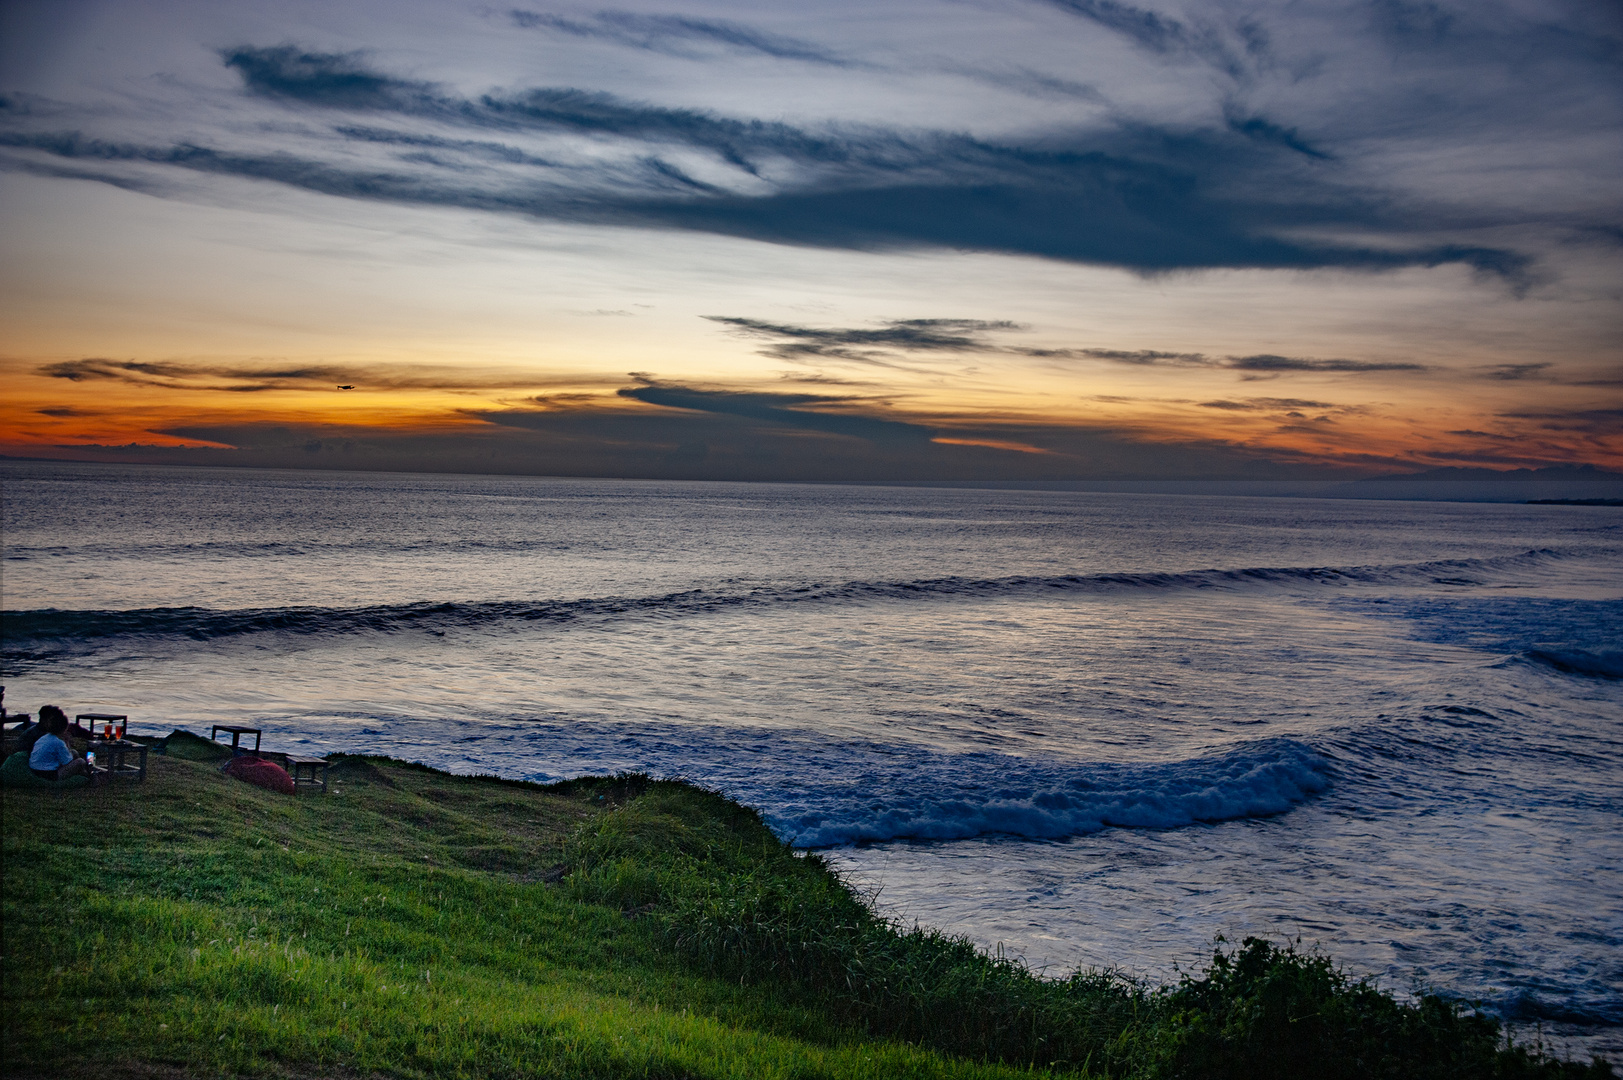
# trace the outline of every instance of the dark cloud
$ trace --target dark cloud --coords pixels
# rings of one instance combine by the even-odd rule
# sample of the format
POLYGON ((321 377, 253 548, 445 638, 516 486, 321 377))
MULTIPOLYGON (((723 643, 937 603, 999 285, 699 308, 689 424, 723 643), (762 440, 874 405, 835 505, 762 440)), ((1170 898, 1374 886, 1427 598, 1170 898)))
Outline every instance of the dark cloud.
MULTIPOLYGON (((1528 448, 1522 453, 1494 453, 1486 451, 1472 451, 1428 450, 1419 455, 1425 459, 1443 461, 1460 461, 1478 463, 1486 465, 1502 465, 1541 468, 1572 465, 1570 452, 1557 447, 1549 447, 1546 454, 1535 448, 1528 448)), ((1479 478, 1504 479, 1505 475, 1502 469, 1499 477, 1458 477, 1462 478, 1479 478)), ((1460 473, 1478 473, 1473 469, 1461 469, 1460 473)), ((1434 470, 1439 473, 1446 470, 1434 470)))
MULTIPOLYGON (((724 160, 755 175, 754 155, 777 155, 810 162, 843 162, 859 151, 848 138, 817 136, 783 123, 718 117, 704 110, 666 108, 576 88, 542 87, 505 95, 487 94, 473 100, 453 95, 432 84, 395 78, 370 70, 359 53, 331 54, 303 52, 290 45, 265 48, 242 47, 223 54, 226 65, 238 69, 247 90, 256 95, 320 107, 395 114, 481 128, 557 131, 614 136, 702 148, 717 153, 724 160)), ((882 149, 871 145, 868 154, 882 149)))
MULTIPOLYGON (((366 167, 318 139, 299 152, 243 153, 189 143, 154 145, 91 138, 75 132, 0 131, 0 145, 74 162, 84 176, 118 183, 133 163, 262 180, 352 199, 446 206, 593 223, 699 231, 785 244, 861 250, 939 248, 1005 252, 1124 267, 1144 274, 1205 267, 1390 269, 1460 263, 1516 281, 1525 279, 1531 259, 1506 249, 1458 245, 1337 242, 1297 239, 1313 226, 1332 227, 1343 237, 1412 227, 1384 201, 1302 172, 1303 151, 1264 135, 1274 127, 1173 133, 1141 127, 1004 144, 954 133, 845 127, 814 131, 775 121, 730 118, 699 109, 674 109, 575 88, 543 87, 473 98, 371 69, 360 53, 318 53, 284 45, 230 50, 222 55, 252 96, 291 107, 359 113, 467 131, 467 138, 345 122, 330 130, 356 147, 399 144, 405 151, 386 164, 366 167), (596 154, 568 166, 476 132, 586 135, 626 151, 613 161, 596 154), (739 182, 696 173, 676 157, 703 155, 739 182)), ((1123 5, 1092 4, 1095 15, 1133 21, 1123 5)))
MULTIPOLYGON (((704 316, 739 333, 772 341, 762 354, 789 361, 826 357, 882 364, 886 355, 897 352, 1002 353, 1045 359, 1088 359, 1135 366, 1157 366, 1235 370, 1249 376, 1302 372, 1360 373, 1427 370, 1425 365, 1404 361, 1368 361, 1281 356, 1272 354, 1214 357, 1199 353, 1095 348, 1036 348, 1004 345, 993 338, 996 333, 1026 329, 1011 321, 964 319, 919 319, 886 321, 876 328, 824 328, 772 322, 742 317, 704 316)), ((1315 403, 1275 398, 1256 398, 1251 401, 1290 402, 1296 407, 1318 407, 1315 403)))
MULTIPOLYGON (((731 21, 616 11, 598 12, 586 18, 572 18, 515 8, 508 16, 518 26, 688 59, 710 59, 717 51, 754 55, 844 69, 882 70, 879 66, 804 40, 765 32, 731 21)), ((1107 98, 1093 85, 1021 67, 992 68, 948 63, 938 69, 1030 97, 1054 100, 1082 100, 1103 104, 1107 98)))
POLYGON ((550 31, 584 39, 601 40, 648 51, 683 57, 694 57, 704 55, 693 48, 693 44, 718 46, 731 51, 839 67, 854 66, 850 60, 810 42, 786 36, 766 33, 736 22, 671 15, 654 15, 620 11, 601 11, 583 20, 515 8, 509 14, 513 24, 523 28, 550 31))
POLYGON ((1623 366, 1614 365, 1609 368, 1597 372, 1587 378, 1571 380, 1571 385, 1595 387, 1618 387, 1623 386, 1623 366))
POLYGON ((1255 372, 1275 372, 1298 371, 1333 372, 1422 371, 1426 365, 1410 362, 1362 361, 1339 359, 1317 359, 1281 356, 1269 354, 1259 354, 1245 357, 1228 357, 1220 366, 1242 371, 1255 372))
POLYGON ((1615 438, 1623 434, 1623 408, 1578 408, 1570 409, 1550 408, 1499 413, 1500 417, 1533 421, 1535 426, 1546 430, 1592 432, 1605 434, 1615 438))
POLYGON ((778 339, 766 352, 770 355, 788 359, 819 355, 869 359, 872 355, 853 353, 854 349, 880 348, 913 352, 923 351, 976 352, 998 348, 984 336, 991 332, 1021 329, 1014 322, 965 319, 917 319, 888 321, 875 329, 853 328, 817 328, 767 322, 743 317, 704 316, 748 336, 778 339))
POLYGON ((36 413, 57 418, 86 417, 104 415, 100 411, 83 409, 70 406, 62 406, 37 409, 36 413))
POLYGON ((1170 352, 1154 350, 1125 350, 1094 348, 1033 350, 1021 350, 1028 355, 1042 357, 1095 359, 1137 366, 1171 366, 1216 367, 1219 362, 1202 354, 1170 352))
POLYGON ((1033 98, 1055 100, 1077 100, 1108 105, 1108 99, 1096 86, 1020 67, 1004 69, 982 67, 952 66, 943 70, 989 85, 1012 91, 1033 98))
POLYGON ((1113 0, 1043 0, 1048 6, 1079 17, 1113 32, 1152 54, 1168 58, 1190 57, 1201 60, 1232 77, 1242 77, 1246 69, 1244 55, 1266 51, 1267 37, 1254 23, 1242 22, 1233 28, 1234 45, 1230 44, 1216 27, 1208 24, 1182 21, 1149 9, 1113 0))
POLYGON ((1254 411, 1265 410, 1270 411, 1304 409, 1326 409, 1336 407, 1329 403, 1302 399, 1284 398, 1250 398, 1241 401, 1219 400, 1198 403, 1201 407, 1224 410, 1241 411, 1254 411))
POLYGON ((969 174, 961 184, 908 184, 750 197, 728 195, 676 203, 629 199, 620 205, 624 220, 796 245, 878 250, 926 246, 1026 254, 1061 260, 1112 265, 1148 273, 1223 266, 1257 268, 1341 268, 1374 271, 1458 263, 1520 283, 1532 260, 1508 250, 1462 245, 1442 245, 1409 251, 1301 243, 1272 237, 1245 220, 1266 217, 1261 206, 1244 208, 1202 191, 1198 173, 1102 154, 1055 155, 1053 161, 1016 161, 1008 171, 1019 176, 995 180, 969 174))
POLYGON ((331 391, 343 383, 367 390, 495 390, 532 388, 549 383, 576 386, 609 382, 604 376, 535 375, 472 371, 457 368, 318 365, 188 364, 169 362, 89 358, 41 365, 36 373, 73 382, 117 381, 164 389, 248 393, 273 390, 331 391))
POLYGON ((166 362, 120 361, 97 358, 58 362, 40 366, 37 370, 42 375, 74 381, 116 380, 149 385, 168 385, 185 380, 215 377, 250 380, 254 385, 215 388, 252 390, 282 388, 289 384, 346 377, 351 374, 350 370, 335 367, 249 368, 231 366, 185 365, 166 362))
POLYGON ((1046 0, 1051 6, 1086 19, 1117 33, 1143 48, 1162 55, 1191 47, 1193 37, 1188 29, 1180 22, 1150 10, 1111 0, 1046 0))
POLYGON ((264 48, 242 47, 222 53, 225 65, 238 71, 248 89, 263 96, 284 98, 317 105, 355 109, 411 111, 434 107, 437 97, 432 84, 408 81, 378 73, 366 68, 362 52, 336 53, 307 52, 291 45, 264 48))
POLYGON ((813 427, 803 419, 814 401, 790 408, 771 396, 755 401, 683 396, 677 407, 653 407, 634 397, 622 398, 623 410, 602 407, 487 410, 465 414, 482 425, 457 432, 384 431, 333 425, 195 425, 165 429, 165 434, 226 444, 235 450, 147 449, 138 454, 107 450, 102 459, 352 469, 733 480, 866 481, 1135 479, 1176 478, 1295 478, 1336 475, 1335 467, 1290 451, 1264 454, 1215 443, 1144 442, 1107 430, 1028 424, 942 423, 935 442, 914 424, 890 421, 910 430, 897 438, 813 427), (771 409, 800 414, 781 422, 771 409), (1043 452, 1018 452, 1020 444, 1043 452))
POLYGON ((833 377, 822 373, 807 373, 795 371, 785 371, 779 373, 780 381, 789 383, 851 387, 872 387, 877 384, 866 381, 833 377))
POLYGON ((927 370, 901 361, 901 355, 909 353, 972 353, 1004 350, 986 338, 992 332, 1021 329, 1012 322, 968 319, 917 319, 888 321, 875 328, 824 328, 775 323, 740 317, 705 316, 744 336, 766 339, 770 342, 759 354, 794 363, 805 363, 823 359, 849 362, 896 370, 920 372, 927 370))
MULTIPOLYGON (((282 467, 733 480, 859 481, 1177 479, 1300 479, 1345 476, 1349 467, 1364 471, 1412 468, 1414 462, 1372 454, 1354 432, 1339 435, 1343 450, 1331 453, 1239 447, 1215 441, 1153 441, 1101 426, 939 417, 926 420, 899 417, 881 403, 848 397, 711 390, 652 382, 646 378, 620 396, 564 394, 538 396, 535 406, 464 411, 469 426, 454 430, 381 429, 338 424, 251 423, 173 426, 160 432, 231 448, 59 447, 65 456, 101 460, 282 467)), ((1443 450, 1422 457, 1483 462, 1552 463, 1577 460, 1571 447, 1527 438, 1482 452, 1443 450)), ((1334 436, 1331 424, 1307 423, 1319 443, 1334 436)))
POLYGON ((1470 429, 1460 429, 1445 432, 1448 434, 1467 437, 1488 439, 1503 442, 1518 442, 1519 436, 1500 433, 1487 432, 1470 429))
POLYGON ((353 369, 318 366, 300 366, 287 368, 208 365, 187 365, 165 362, 119 361, 96 358, 44 364, 36 370, 44 376, 78 382, 111 380, 152 387, 233 392, 254 392, 270 390, 311 389, 314 383, 328 390, 338 382, 353 381, 356 376, 353 369), (208 381, 220 379, 232 380, 228 382, 208 381))
POLYGON ((1329 161, 1333 156, 1316 148, 1300 137, 1294 128, 1288 129, 1257 116, 1243 118, 1231 116, 1228 121, 1229 129, 1256 141, 1282 146, 1312 158, 1329 161))
POLYGON ((518 148, 503 143, 485 140, 450 139, 365 126, 341 125, 332 129, 338 134, 352 141, 447 151, 512 164, 546 167, 561 167, 560 162, 530 154, 518 148))
POLYGON ((1533 363, 1506 364, 1492 365, 1484 370, 1484 377, 1495 380, 1506 381, 1516 381, 1539 377, 1553 365, 1546 362, 1533 363))
POLYGON ((620 390, 620 396, 659 406, 740 417, 801 430, 848 436, 876 442, 927 442, 936 435, 934 430, 916 424, 847 413, 809 411, 802 406, 840 403, 841 399, 818 395, 705 390, 675 385, 654 383, 620 390))
POLYGON ((1436 68, 1458 61, 1513 61, 1524 67, 1550 59, 1566 64, 1577 62, 1614 66, 1623 61, 1623 26, 1618 19, 1616 5, 1607 3, 1551 5, 1548 10, 1525 16, 1508 9, 1477 11, 1450 10, 1431 0, 1365 0, 1371 27, 1395 50, 1417 56, 1436 68))

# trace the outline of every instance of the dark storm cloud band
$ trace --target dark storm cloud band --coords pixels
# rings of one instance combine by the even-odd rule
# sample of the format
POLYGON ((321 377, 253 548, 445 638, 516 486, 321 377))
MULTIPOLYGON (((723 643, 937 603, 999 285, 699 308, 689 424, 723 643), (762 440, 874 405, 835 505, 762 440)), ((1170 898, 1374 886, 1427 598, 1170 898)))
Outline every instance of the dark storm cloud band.
POLYGON ((156 145, 88 138, 75 132, 25 131, 27 117, 14 108, 0 145, 76 163, 77 174, 129 185, 141 183, 119 165, 147 164, 263 180, 345 198, 444 206, 590 223, 705 232, 786 244, 859 250, 938 248, 1003 252, 1156 272, 1209 267, 1390 269, 1458 263, 1519 282, 1531 263, 1526 256, 1505 249, 1458 245, 1395 248, 1389 243, 1314 243, 1271 235, 1270 226, 1334 226, 1341 234, 1402 232, 1401 216, 1379 209, 1380 200, 1340 189, 1312 172, 1315 151, 1292 133, 1249 118, 1203 134, 1121 130, 1035 145, 1002 145, 951 133, 842 128, 813 131, 780 122, 735 119, 700 110, 667 108, 573 88, 542 88, 470 98, 373 70, 356 54, 317 53, 281 46, 235 49, 223 55, 253 97, 291 109, 337 111, 439 129, 402 131, 348 121, 283 153, 239 152, 192 144, 156 145), (609 140, 627 154, 619 161, 563 164, 501 141, 507 138, 584 136, 609 140), (341 146, 400 149, 378 168, 357 167, 352 153, 334 154, 333 137, 341 146), (721 176, 697 176, 683 155, 710 160, 721 176))

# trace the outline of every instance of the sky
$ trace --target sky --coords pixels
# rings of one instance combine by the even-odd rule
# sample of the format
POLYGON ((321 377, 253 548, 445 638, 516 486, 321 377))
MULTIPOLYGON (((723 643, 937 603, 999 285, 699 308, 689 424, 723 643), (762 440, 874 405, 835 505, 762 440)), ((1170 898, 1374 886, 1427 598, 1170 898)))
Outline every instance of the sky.
POLYGON ((2 0, 0 11, 0 455, 77 460, 751 480, 1271 479, 1378 475, 1454 467, 1623 466, 1623 6, 1609 2, 930 0, 585 4, 259 0, 2 0))

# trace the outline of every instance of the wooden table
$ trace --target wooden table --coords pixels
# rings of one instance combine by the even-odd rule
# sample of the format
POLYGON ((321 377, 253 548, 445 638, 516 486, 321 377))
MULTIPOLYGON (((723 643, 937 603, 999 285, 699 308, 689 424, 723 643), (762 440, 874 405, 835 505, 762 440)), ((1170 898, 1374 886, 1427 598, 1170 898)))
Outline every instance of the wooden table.
POLYGON ((323 758, 294 757, 290 755, 287 759, 287 767, 297 789, 302 786, 312 787, 319 786, 324 794, 327 790, 327 773, 329 762, 323 758))
POLYGON ((109 740, 98 739, 90 742, 89 750, 105 757, 97 764, 97 772, 105 774, 109 779, 125 779, 142 784, 146 777, 149 745, 128 740, 109 740), (137 753, 139 763, 131 765, 126 759, 131 752, 137 753))
POLYGON ((88 713, 86 714, 77 714, 74 719, 76 724, 90 732, 92 741, 99 737, 98 728, 103 725, 112 724, 116 730, 120 724, 127 724, 127 714, 110 714, 88 713), (83 723, 85 720, 90 722, 88 727, 83 723))
POLYGON ((250 727, 233 725, 214 725, 211 734, 211 741, 216 741, 220 732, 225 732, 232 735, 231 747, 234 752, 238 752, 240 738, 247 734, 252 734, 256 737, 253 752, 258 753, 262 733, 262 729, 250 727))

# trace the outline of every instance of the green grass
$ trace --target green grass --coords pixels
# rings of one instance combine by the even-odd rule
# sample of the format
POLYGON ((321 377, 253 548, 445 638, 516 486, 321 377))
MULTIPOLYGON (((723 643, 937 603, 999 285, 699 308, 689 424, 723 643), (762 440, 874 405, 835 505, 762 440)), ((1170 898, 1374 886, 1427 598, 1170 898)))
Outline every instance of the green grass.
POLYGON ((31 789, 4 791, 3 1059, 4 1075, 297 1075, 652 1077, 997 1077, 1061 1072, 1119 1076, 1610 1076, 1503 1046, 1493 1022, 1433 998, 1410 1006, 1342 976, 1325 960, 1252 942, 1176 988, 1152 989, 1100 974, 1050 982, 934 931, 905 932, 879 918, 815 858, 785 849, 749 810, 687 785, 629 777, 545 786, 449 775, 379 758, 344 758, 332 771, 334 793, 279 796, 224 777, 209 743, 177 734, 144 785, 73 794, 31 789))

